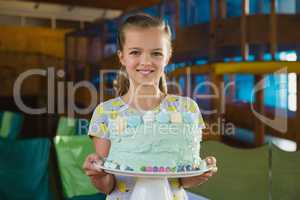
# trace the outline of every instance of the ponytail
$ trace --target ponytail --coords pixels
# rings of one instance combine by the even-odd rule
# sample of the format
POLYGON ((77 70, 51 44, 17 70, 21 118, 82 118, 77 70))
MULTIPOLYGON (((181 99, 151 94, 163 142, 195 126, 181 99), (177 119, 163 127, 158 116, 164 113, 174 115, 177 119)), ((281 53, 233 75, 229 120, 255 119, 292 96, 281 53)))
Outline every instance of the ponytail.
POLYGON ((128 92, 130 83, 129 80, 129 78, 126 70, 124 66, 121 66, 121 68, 118 74, 116 86, 117 95, 119 96, 123 96, 124 95, 128 92))

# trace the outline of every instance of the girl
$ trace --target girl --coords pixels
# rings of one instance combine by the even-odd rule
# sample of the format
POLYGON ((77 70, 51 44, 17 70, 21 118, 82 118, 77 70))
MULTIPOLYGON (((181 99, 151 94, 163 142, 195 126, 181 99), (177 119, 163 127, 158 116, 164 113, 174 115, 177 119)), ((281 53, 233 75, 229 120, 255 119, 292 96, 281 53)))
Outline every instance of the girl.
MULTIPOLYGON (((89 155, 86 159, 83 167, 86 173, 91 179, 92 183, 101 191, 108 194, 107 199, 112 200, 129 200, 134 184, 134 178, 130 177, 115 176, 101 171, 95 170, 92 163, 99 160, 99 157, 107 157, 110 149, 110 144, 108 122, 108 118, 114 118, 118 115, 127 116, 131 114, 142 114, 146 111, 158 111, 163 108, 170 111, 186 111, 199 112, 199 123, 203 123, 199 109, 196 103, 190 98, 167 94, 167 86, 164 72, 164 68, 168 63, 172 53, 171 42, 171 32, 169 26, 159 19, 145 14, 138 14, 127 18, 120 28, 118 38, 119 47, 118 54, 119 59, 122 66, 118 79, 118 83, 117 87, 118 97, 100 104, 95 110, 91 120, 89 131, 89 135, 92 136, 96 151, 96 154, 89 155)), ((183 188, 195 186, 207 181, 215 172, 210 171, 200 176, 170 180, 171 187, 174 194, 174 198, 180 200, 187 199, 183 188)), ((213 157, 208 157, 206 160, 208 164, 215 165, 217 160, 213 157)))

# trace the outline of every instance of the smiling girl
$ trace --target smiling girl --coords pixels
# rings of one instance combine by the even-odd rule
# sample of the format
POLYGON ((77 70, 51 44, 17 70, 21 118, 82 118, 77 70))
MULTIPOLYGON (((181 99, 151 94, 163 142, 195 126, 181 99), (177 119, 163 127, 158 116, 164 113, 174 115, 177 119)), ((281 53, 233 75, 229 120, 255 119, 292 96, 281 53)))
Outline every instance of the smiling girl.
MULTIPOLYGON (((127 18, 121 26, 119 30, 118 41, 119 46, 118 55, 121 65, 122 65, 118 79, 118 97, 102 103, 96 108, 92 117, 88 135, 92 136, 96 151, 96 153, 88 156, 83 166, 87 175, 91 178, 92 183, 101 191, 108 194, 107 199, 112 200, 129 200, 130 196, 135 183, 135 179, 131 177, 116 176, 103 171, 95 170, 92 163, 99 160, 99 157, 107 157, 110 150, 110 132, 108 122, 108 118, 115 118, 119 115, 126 116, 139 113, 141 115, 147 111, 157 111, 162 110, 182 112, 184 111, 199 112, 199 123, 203 123, 198 106, 195 101, 190 98, 167 94, 167 87, 164 69, 168 63, 172 54, 171 39, 171 32, 169 26, 163 21, 157 18, 144 14, 137 14, 127 18)), ((181 200, 186 199, 184 188, 195 186, 207 181, 215 172, 210 171, 204 174, 194 177, 176 179, 170 180, 170 185, 174 195, 174 199, 181 200)), ((209 157, 205 159, 209 165, 215 165, 217 160, 213 157, 209 157)))

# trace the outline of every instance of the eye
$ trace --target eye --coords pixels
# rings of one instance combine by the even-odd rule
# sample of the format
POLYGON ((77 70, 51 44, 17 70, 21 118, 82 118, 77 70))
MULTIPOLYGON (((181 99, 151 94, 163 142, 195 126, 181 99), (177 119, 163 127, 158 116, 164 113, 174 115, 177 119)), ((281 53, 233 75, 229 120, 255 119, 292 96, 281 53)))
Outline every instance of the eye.
POLYGON ((152 55, 157 57, 158 56, 162 56, 164 55, 160 52, 153 52, 152 55))
POLYGON ((131 51, 130 54, 131 55, 139 55, 141 53, 139 51, 133 50, 135 51, 131 51))

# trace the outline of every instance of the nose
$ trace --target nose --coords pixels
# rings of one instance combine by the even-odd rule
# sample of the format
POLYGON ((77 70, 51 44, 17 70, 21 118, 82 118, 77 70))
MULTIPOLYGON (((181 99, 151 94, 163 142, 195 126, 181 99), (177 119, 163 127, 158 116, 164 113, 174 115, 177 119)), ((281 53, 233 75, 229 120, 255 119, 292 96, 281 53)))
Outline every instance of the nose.
POLYGON ((146 66, 151 64, 151 56, 145 53, 145 54, 142 55, 141 60, 141 65, 146 66))

